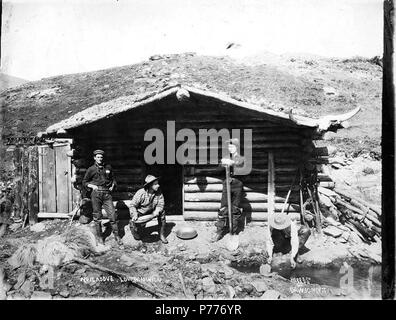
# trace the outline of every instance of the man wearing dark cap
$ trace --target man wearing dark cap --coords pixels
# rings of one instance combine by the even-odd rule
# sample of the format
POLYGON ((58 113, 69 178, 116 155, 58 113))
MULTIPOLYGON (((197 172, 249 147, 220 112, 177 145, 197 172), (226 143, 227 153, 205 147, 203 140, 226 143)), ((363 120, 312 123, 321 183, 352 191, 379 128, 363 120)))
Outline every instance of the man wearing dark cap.
MULTIPOLYGON (((243 189, 243 183, 234 176, 234 167, 242 167, 244 163, 244 158, 238 154, 239 140, 234 138, 227 141, 230 156, 221 159, 221 167, 230 166, 230 180, 231 202, 231 208, 233 217, 232 226, 232 232, 233 234, 237 233, 241 215, 241 210, 240 205, 243 189)), ((221 205, 218 214, 218 218, 216 224, 217 230, 215 235, 211 240, 215 242, 221 239, 229 230, 229 224, 227 196, 227 188, 226 179, 223 180, 223 185, 221 201, 221 205)))
POLYGON ((136 241, 141 239, 145 223, 139 223, 139 218, 143 216, 150 215, 157 217, 158 223, 158 230, 161 242, 167 244, 168 242, 165 237, 165 229, 166 223, 164 206, 165 206, 164 198, 159 186, 158 180, 159 178, 152 175, 147 175, 144 186, 135 193, 129 207, 131 216, 130 225, 131 232, 136 241))
POLYGON ((110 221, 113 233, 116 241, 118 245, 122 245, 122 241, 119 236, 117 224, 115 218, 115 209, 113 203, 111 194, 115 187, 116 183, 113 173, 112 167, 109 165, 104 163, 104 150, 96 150, 93 152, 95 164, 88 168, 82 182, 84 187, 92 190, 91 195, 93 214, 93 222, 97 238, 99 243, 104 244, 104 240, 101 223, 102 217, 102 207, 105 211, 110 221))

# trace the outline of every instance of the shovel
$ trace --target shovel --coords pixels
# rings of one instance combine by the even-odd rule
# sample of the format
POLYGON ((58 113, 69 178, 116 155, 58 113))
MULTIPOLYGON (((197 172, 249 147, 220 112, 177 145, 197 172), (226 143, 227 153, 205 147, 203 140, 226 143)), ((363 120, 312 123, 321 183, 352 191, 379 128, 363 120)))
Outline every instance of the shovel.
POLYGON ((232 234, 233 224, 233 218, 231 202, 231 196, 230 175, 230 167, 227 165, 225 166, 226 170, 226 177, 227 197, 228 212, 229 224, 229 236, 226 243, 226 246, 229 251, 235 251, 239 246, 239 237, 238 235, 234 235, 232 234))

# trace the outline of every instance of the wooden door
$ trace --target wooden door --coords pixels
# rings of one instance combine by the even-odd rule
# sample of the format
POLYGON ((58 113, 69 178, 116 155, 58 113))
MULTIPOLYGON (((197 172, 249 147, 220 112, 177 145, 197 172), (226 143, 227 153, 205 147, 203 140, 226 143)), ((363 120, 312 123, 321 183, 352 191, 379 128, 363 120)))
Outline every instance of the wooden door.
POLYGON ((71 166, 71 159, 66 154, 70 149, 70 143, 64 143, 62 144, 54 144, 52 147, 48 146, 39 146, 39 209, 40 213, 68 213, 72 211, 72 196, 71 175, 72 171, 71 166))

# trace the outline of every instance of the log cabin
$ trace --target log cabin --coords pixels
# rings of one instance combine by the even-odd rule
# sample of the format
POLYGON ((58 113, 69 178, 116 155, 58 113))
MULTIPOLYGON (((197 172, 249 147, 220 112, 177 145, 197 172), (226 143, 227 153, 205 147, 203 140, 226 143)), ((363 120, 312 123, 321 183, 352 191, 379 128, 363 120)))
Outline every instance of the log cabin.
MULTIPOLYGON (((149 129, 157 129, 164 133, 164 144, 166 161, 185 142, 173 136, 180 130, 189 129, 197 138, 201 130, 240 132, 241 155, 251 154, 252 170, 247 174, 236 176, 243 182, 244 192, 241 206, 247 221, 265 221, 270 213, 285 210, 295 219, 299 219, 305 201, 309 196, 306 189, 318 184, 318 166, 325 161, 328 152, 326 148, 316 148, 315 141, 322 138, 324 133, 342 128, 342 123, 357 113, 359 108, 338 116, 325 116, 316 119, 294 114, 291 107, 287 113, 273 110, 251 100, 241 99, 221 90, 210 90, 189 80, 168 83, 160 88, 148 88, 147 82, 139 84, 140 74, 133 74, 134 94, 119 92, 118 97, 109 97, 98 99, 93 95, 87 98, 85 93, 75 92, 72 103, 63 105, 60 113, 50 109, 52 97, 63 91, 68 83, 32 93, 23 99, 44 99, 49 114, 41 113, 49 127, 37 126, 35 136, 15 137, 9 134, 7 145, 8 158, 21 178, 17 182, 20 206, 29 213, 29 219, 33 224, 38 218, 55 217, 67 217, 77 207, 83 196, 81 182, 86 170, 93 162, 92 150, 103 149, 106 153, 106 161, 113 166, 117 182, 117 188, 113 195, 119 218, 128 218, 127 206, 134 193, 142 186, 145 176, 150 173, 161 177, 160 182, 165 199, 167 215, 181 216, 186 220, 215 220, 220 204, 223 176, 218 173, 218 163, 202 162, 198 155, 202 150, 209 154, 213 152, 220 158, 223 151, 222 142, 215 147, 208 143, 189 144, 187 149, 194 155, 185 162, 146 163, 145 151, 152 141, 146 141, 145 135, 149 129), (15 141, 28 138, 30 142, 22 146, 15 141), (173 125, 173 131, 169 135, 169 124, 173 125), (250 129, 251 135, 244 135, 250 129), (173 149, 168 146, 174 142, 173 149), (93 101, 86 101, 93 97, 93 101)), ((89 79, 90 74, 84 74, 82 80, 93 86, 102 78, 89 79)), ((37 107, 34 112, 40 112, 37 107)))

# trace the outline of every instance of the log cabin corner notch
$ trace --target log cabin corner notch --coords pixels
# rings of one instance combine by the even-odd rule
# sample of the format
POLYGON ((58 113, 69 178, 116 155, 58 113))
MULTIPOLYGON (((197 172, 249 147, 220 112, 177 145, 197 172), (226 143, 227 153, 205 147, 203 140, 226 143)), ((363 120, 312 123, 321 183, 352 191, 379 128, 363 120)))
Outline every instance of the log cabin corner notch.
MULTIPOLYGON (((342 122, 356 114, 359 108, 345 115, 337 116, 328 116, 316 119, 278 112, 247 103, 216 93, 191 87, 177 85, 158 92, 148 93, 143 97, 129 96, 116 99, 90 107, 64 120, 50 126, 38 135, 49 140, 62 137, 72 139, 72 151, 68 153, 72 160, 72 179, 74 187, 81 190, 81 181, 86 169, 92 162, 92 150, 99 148, 104 149, 108 160, 113 166, 118 182, 117 190, 113 196, 120 214, 134 193, 141 185, 145 175, 149 173, 162 176, 161 184, 167 205, 167 214, 183 215, 184 219, 205 220, 212 220, 216 218, 216 211, 219 207, 222 187, 221 178, 212 171, 215 165, 147 165, 143 158, 143 152, 148 143, 144 139, 144 132, 154 127, 166 131, 166 122, 170 120, 175 122, 176 129, 189 128, 196 132, 200 129, 252 129, 252 158, 253 171, 248 175, 239 177, 244 184, 244 196, 242 207, 248 219, 259 220, 266 220, 268 212, 279 211, 283 209, 286 194, 296 180, 296 176, 316 177, 317 154, 313 141, 320 138, 327 130, 335 131, 342 126, 342 122)), ((301 198, 297 182, 288 199, 287 211, 295 217, 299 217, 301 198)))

